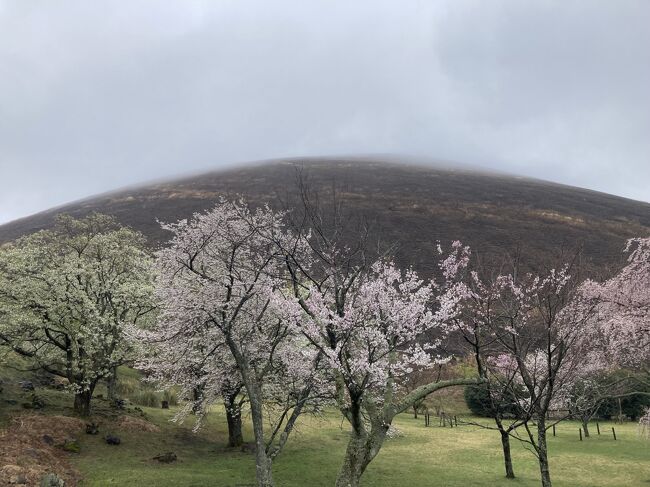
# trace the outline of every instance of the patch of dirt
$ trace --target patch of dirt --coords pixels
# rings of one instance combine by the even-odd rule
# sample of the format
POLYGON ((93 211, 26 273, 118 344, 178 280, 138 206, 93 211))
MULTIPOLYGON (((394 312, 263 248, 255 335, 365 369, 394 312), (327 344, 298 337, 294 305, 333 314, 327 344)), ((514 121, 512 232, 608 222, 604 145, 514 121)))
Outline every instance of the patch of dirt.
POLYGON ((68 458, 70 454, 57 447, 73 436, 83 432, 86 424, 80 419, 61 416, 50 416, 34 414, 25 414, 13 418, 8 428, 0 432, 0 485, 11 485, 20 484, 28 486, 38 486, 42 477, 48 473, 54 473, 64 480, 68 486, 76 486, 81 477, 80 473, 70 465, 68 458))
POLYGON ((150 422, 143 419, 125 415, 118 418, 115 423, 116 427, 123 430, 131 432, 159 432, 160 428, 156 425, 150 422))

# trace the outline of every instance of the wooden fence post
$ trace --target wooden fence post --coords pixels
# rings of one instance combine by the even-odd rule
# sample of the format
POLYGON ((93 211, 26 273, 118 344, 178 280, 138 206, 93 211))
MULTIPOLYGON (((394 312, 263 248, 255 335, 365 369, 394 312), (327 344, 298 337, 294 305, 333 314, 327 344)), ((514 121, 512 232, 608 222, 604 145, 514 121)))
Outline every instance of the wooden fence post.
POLYGON ((600 431, 599 424, 600 423, 596 422, 597 434, 600 435, 600 431))
POLYGON ((615 429, 616 428, 612 427, 612 431, 615 442, 617 440, 616 436, 615 429))

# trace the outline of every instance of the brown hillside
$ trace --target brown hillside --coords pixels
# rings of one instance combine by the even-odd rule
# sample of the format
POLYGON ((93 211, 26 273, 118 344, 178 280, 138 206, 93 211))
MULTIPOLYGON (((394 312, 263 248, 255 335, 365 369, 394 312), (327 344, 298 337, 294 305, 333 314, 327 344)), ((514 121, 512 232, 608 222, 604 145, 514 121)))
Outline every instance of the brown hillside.
POLYGON ((484 252, 519 247, 536 259, 544 259, 556 253, 558 248, 583 245, 586 256, 595 264, 612 264, 620 261, 622 249, 627 238, 650 234, 650 204, 587 190, 531 179, 459 169, 448 169, 351 158, 347 159, 298 159, 251 165, 123 190, 90 198, 47 211, 0 226, 0 242, 12 240, 22 235, 50 226, 55 215, 64 212, 78 217, 94 211, 115 215, 122 223, 142 231, 155 245, 165 241, 166 236, 155 220, 174 221, 211 207, 219 196, 241 194, 256 203, 267 202, 277 206, 282 196, 295 189, 296 167, 302 167, 314 188, 329 188, 336 183, 342 203, 376 221, 386 240, 399 243, 398 262, 411 265, 428 274, 432 269, 432 254, 437 239, 444 243, 458 239, 484 252))

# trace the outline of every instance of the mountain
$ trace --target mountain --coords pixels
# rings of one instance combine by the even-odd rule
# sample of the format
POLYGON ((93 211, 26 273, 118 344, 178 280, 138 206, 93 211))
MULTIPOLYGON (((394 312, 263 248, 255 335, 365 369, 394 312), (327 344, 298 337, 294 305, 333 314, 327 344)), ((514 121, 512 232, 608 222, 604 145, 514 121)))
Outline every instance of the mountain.
POLYGON ((398 243, 396 260, 403 265, 411 265, 428 275, 434 268, 434 249, 438 240, 444 244, 457 239, 486 254, 519 249, 539 263, 556 255, 559 249, 581 245, 588 260, 595 265, 611 265, 620 262, 625 240, 631 237, 650 235, 650 204, 583 189, 538 180, 459 167, 448 167, 363 158, 306 158, 259 163, 125 189, 85 199, 8 223, 0 226, 0 244, 49 226, 58 212, 80 217, 92 212, 111 214, 124 224, 142 231, 156 247, 168 237, 156 221, 172 222, 210 208, 220 196, 231 197, 242 195, 254 204, 268 203, 280 208, 285 196, 295 190, 298 171, 303 173, 313 188, 327 191, 336 186, 340 203, 375 222, 384 240, 398 243))

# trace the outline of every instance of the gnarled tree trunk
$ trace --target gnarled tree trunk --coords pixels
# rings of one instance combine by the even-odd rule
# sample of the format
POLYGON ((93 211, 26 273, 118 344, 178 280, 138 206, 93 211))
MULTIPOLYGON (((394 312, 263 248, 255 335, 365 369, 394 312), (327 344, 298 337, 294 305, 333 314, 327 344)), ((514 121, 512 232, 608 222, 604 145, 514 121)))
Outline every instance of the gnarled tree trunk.
MULTIPOLYGON (((434 392, 441 389, 458 385, 476 385, 479 381, 475 379, 454 379, 443 381, 436 381, 419 387, 396 402, 390 392, 385 395, 383 408, 380 410, 376 408, 371 401, 366 400, 363 409, 370 419, 370 431, 367 430, 362 411, 362 398, 360 394, 349 394, 350 406, 343 401, 339 401, 339 407, 352 426, 351 436, 349 440, 343 464, 339 472, 336 483, 336 487, 357 487, 366 468, 379 452, 382 446, 393 419, 396 415, 409 409, 415 404, 434 392)), ((338 391, 342 397, 343 381, 336 384, 338 391)), ((392 383, 387 391, 391 391, 392 383)))
POLYGON ((256 473, 257 483, 258 487, 274 487, 272 472, 272 459, 267 452, 264 431, 263 402, 263 397, 260 385, 253 371, 251 370, 240 349, 231 337, 227 337, 227 342, 240 370, 249 401, 255 441, 256 473))

